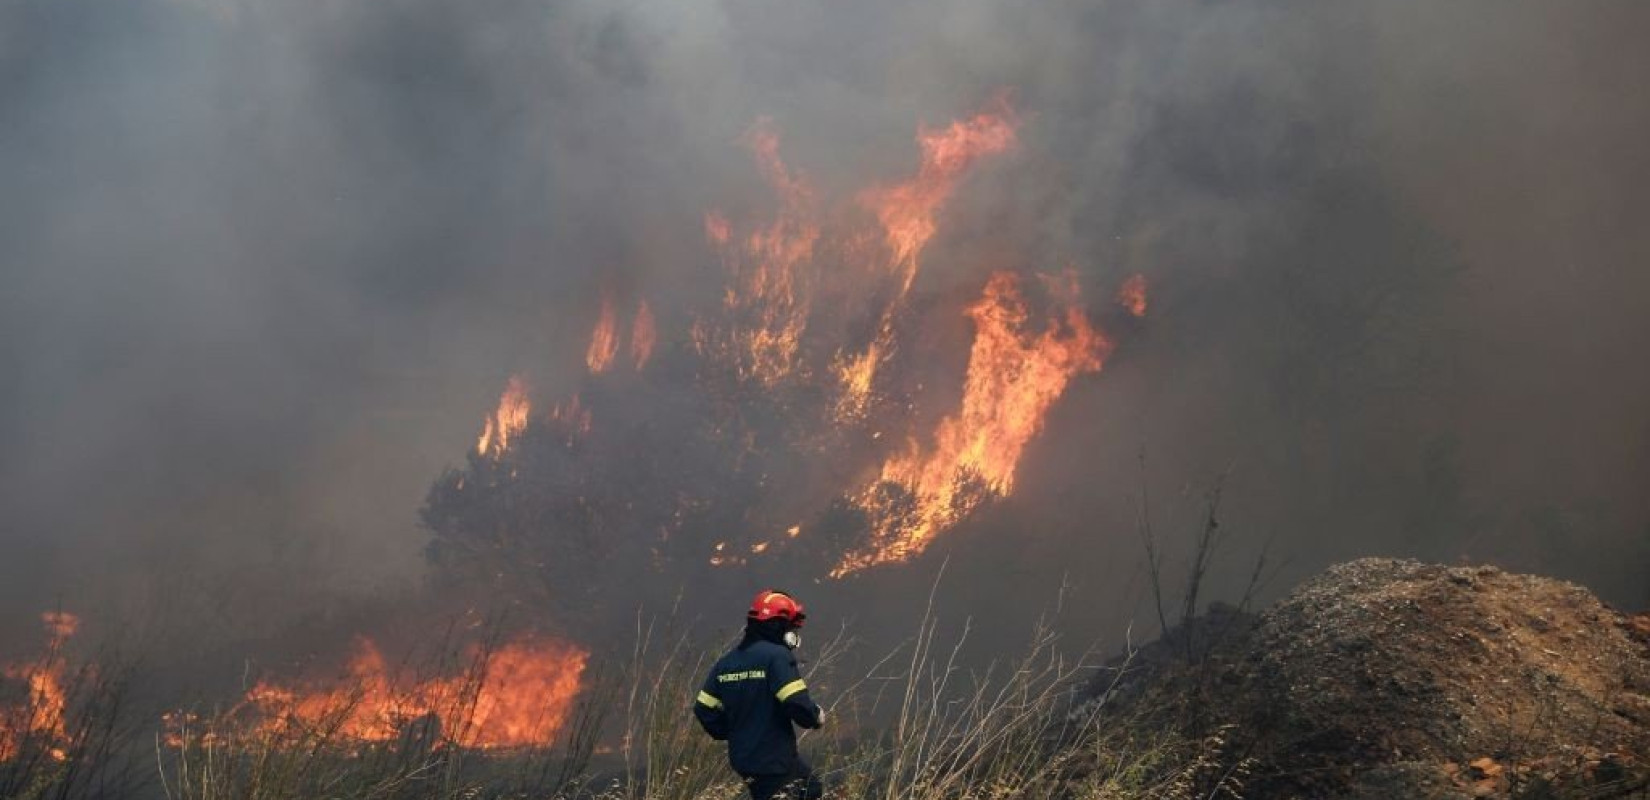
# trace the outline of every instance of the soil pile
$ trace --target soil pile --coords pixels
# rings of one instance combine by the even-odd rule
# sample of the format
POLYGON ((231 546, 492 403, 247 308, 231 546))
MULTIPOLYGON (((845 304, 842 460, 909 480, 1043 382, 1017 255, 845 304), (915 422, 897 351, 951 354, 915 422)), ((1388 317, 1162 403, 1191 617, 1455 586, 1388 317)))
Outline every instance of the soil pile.
POLYGON ((1220 756, 1248 798, 1637 797, 1650 789, 1650 616, 1624 616, 1576 584, 1485 567, 1455 568, 1389 559, 1367 559, 1333 567, 1257 617, 1226 610, 1172 633, 1135 656, 1125 679, 1111 688, 1110 713, 1196 738, 1215 736, 1226 744, 1220 756))

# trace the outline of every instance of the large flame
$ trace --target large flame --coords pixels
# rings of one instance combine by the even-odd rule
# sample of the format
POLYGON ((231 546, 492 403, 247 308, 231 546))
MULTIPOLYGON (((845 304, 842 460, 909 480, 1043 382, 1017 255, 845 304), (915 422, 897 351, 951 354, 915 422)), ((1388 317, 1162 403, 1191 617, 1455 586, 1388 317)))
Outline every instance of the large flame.
POLYGON ((970 167, 982 157, 1005 152, 1016 143, 1016 121, 1004 100, 997 109, 985 111, 968 120, 959 120, 940 130, 920 129, 917 137, 922 159, 917 174, 905 182, 871 189, 861 194, 860 203, 875 215, 881 227, 888 256, 885 268, 895 282, 878 323, 875 336, 863 351, 853 354, 839 353, 832 369, 839 381, 838 419, 845 421, 863 416, 873 391, 877 370, 893 351, 895 319, 920 270, 920 254, 938 230, 938 214, 970 167))
MULTIPOLYGON (((813 183, 781 158, 779 137, 770 120, 759 120, 741 138, 777 202, 757 220, 733 221, 716 209, 703 215, 703 235, 727 273, 719 307, 696 318, 689 331, 696 354, 714 367, 693 376, 717 394, 724 376, 746 386, 722 398, 739 404, 755 388, 776 401, 749 419, 717 419, 705 427, 739 453, 731 471, 792 446, 856 461, 832 465, 824 474, 876 476, 866 484, 854 478, 830 494, 858 505, 869 520, 866 542, 831 558, 833 576, 913 557, 984 502, 1011 494, 1022 452, 1041 429, 1048 411, 1075 377, 1100 370, 1112 346, 1080 307, 1074 278, 1048 279, 1038 298, 1028 300, 1013 273, 993 274, 966 313, 976 329, 958 406, 943 416, 916 407, 927 396, 920 373, 894 382, 878 373, 916 360, 895 356, 926 249, 939 233, 946 208, 977 164, 1018 146, 1018 120, 1004 98, 984 110, 941 127, 918 129, 919 162, 909 176, 848 195, 849 201, 834 207, 817 198, 813 183), (924 435, 911 428, 911 419, 940 420, 924 435), (813 430, 782 426, 799 413, 813 430), (778 431, 780 441, 757 441, 778 431)), ((592 380, 611 367, 622 335, 611 298, 606 296, 586 354, 592 380)), ((800 527, 785 536, 739 542, 722 541, 708 557, 712 566, 735 566, 787 549, 800 527)), ((657 337, 652 309, 641 301, 629 330, 629 359, 639 371, 649 362, 657 337)), ((1137 317, 1146 313, 1146 279, 1135 275, 1120 288, 1115 300, 1137 317)), ((483 436, 482 452, 496 452, 498 433, 483 436)), ((492 423, 508 437, 520 430, 492 423)), ((752 468, 766 482, 771 472, 752 468)))
POLYGON ((262 681, 246 694, 247 704, 259 712, 258 733, 275 736, 294 729, 329 731, 341 741, 380 742, 400 740, 418 725, 428 734, 439 733, 438 740, 478 749, 545 747, 554 744, 577 695, 589 652, 572 644, 547 639, 525 638, 488 651, 471 647, 463 674, 406 678, 390 667, 379 648, 370 639, 359 639, 344 679, 331 684, 294 687, 262 681))
POLYGON ((508 448, 510 440, 526 428, 531 408, 525 383, 520 376, 512 376, 508 381, 496 411, 484 421, 484 427, 477 444, 477 452, 482 455, 499 455, 508 448))
POLYGON ((66 727, 67 693, 63 646, 78 631, 79 619, 74 614, 58 611, 42 613, 41 618, 48 634, 48 646, 39 659, 0 666, 0 676, 27 684, 27 694, 14 704, 0 708, 0 761, 8 761, 18 756, 27 741, 43 745, 48 755, 57 760, 65 758, 64 747, 69 739, 66 727))
POLYGON ((1008 150, 1016 141, 1016 122, 1005 102, 999 109, 983 112, 968 120, 958 120, 942 130, 920 129, 917 138, 921 152, 921 164, 916 176, 902 183, 873 189, 861 194, 861 203, 875 214, 881 225, 890 255, 889 268, 901 281, 898 296, 903 297, 916 277, 920 252, 937 232, 937 214, 952 194, 964 173, 980 158, 1008 150))
POLYGON ((960 410, 940 422, 929 446, 911 443, 905 452, 886 461, 877 480, 856 498, 872 521, 870 544, 845 556, 832 574, 838 576, 877 564, 905 560, 922 552, 939 532, 956 523, 988 497, 1007 495, 1013 491, 1016 469, 1025 446, 1041 430, 1047 411, 1076 375, 1100 370, 1113 345, 1092 325, 1078 303, 1074 277, 1047 281, 1059 307, 1043 324, 1040 331, 1029 330, 1030 316, 1015 274, 1000 271, 989 280, 982 298, 967 309, 976 327, 960 410))
POLYGON ((813 257, 821 226, 813 217, 813 191, 804 177, 789 170, 779 155, 779 139, 769 120, 759 120, 744 137, 763 175, 780 200, 774 220, 737 241, 727 220, 715 211, 705 216, 706 239, 720 250, 731 280, 722 302, 728 319, 724 325, 696 324, 694 339, 701 353, 732 365, 740 377, 772 386, 795 372, 797 355, 811 308, 811 287, 803 268, 813 257))

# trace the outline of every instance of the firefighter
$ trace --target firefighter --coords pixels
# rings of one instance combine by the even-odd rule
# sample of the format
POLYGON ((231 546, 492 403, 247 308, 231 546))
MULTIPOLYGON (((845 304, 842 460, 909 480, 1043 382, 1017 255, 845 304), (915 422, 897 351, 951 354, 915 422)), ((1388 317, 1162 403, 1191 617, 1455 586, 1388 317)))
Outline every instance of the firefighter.
POLYGON ((813 730, 822 726, 825 714, 810 697, 793 652, 800 644, 800 633, 805 617, 802 605, 782 590, 765 590, 757 594, 748 613, 743 641, 716 662, 698 695, 693 709, 699 722, 711 738, 728 741, 730 766, 746 781, 752 800, 814 800, 823 796, 822 785, 799 755, 793 724, 813 730))

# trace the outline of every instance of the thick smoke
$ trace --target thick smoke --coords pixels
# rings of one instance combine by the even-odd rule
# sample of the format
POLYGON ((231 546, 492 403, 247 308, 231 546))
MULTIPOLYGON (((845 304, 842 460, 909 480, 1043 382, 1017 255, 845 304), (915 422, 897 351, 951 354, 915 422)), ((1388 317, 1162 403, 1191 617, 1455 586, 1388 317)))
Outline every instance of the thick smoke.
MULTIPOLYGON (((9 635, 32 636, 35 614, 54 605, 170 621, 202 639, 259 638, 347 601, 414 591, 428 569, 417 511, 432 480, 461 459, 511 373, 572 394, 603 293, 654 304, 663 345, 684 340, 693 310, 713 301, 721 279, 700 228, 706 208, 756 214, 772 201, 738 139, 761 116, 783 135, 784 156, 834 199, 913 168, 913 131, 971 113, 1005 90, 1024 121, 1017 153, 973 176, 944 216, 916 293, 929 299, 973 296, 991 269, 1076 269, 1093 304, 1136 271, 1153 282, 1151 314, 1127 331, 1105 373, 1077 380, 1026 457, 1017 494, 978 516, 911 572, 818 592, 858 619, 918 596, 948 554, 948 608, 1014 624, 1064 577, 1085 599, 1091 630, 1141 615, 1134 499, 1146 488, 1164 534, 1197 528, 1200 493, 1224 479, 1225 520, 1239 544, 1220 592, 1240 590, 1247 554, 1270 536, 1290 580, 1334 560, 1371 553, 1493 560, 1585 581, 1621 604, 1649 604, 1650 388, 1639 351, 1650 339, 1650 239, 1636 223, 1647 207, 1644 11, 1637 4, 1399 3, 1334 8, 1317 3, 700 2, 13 0, 0 8, 0 442, 0 614, 9 635), (1026 604, 978 602, 985 581, 1026 604)), ((713 591, 717 604, 769 580, 753 569, 713 591)))

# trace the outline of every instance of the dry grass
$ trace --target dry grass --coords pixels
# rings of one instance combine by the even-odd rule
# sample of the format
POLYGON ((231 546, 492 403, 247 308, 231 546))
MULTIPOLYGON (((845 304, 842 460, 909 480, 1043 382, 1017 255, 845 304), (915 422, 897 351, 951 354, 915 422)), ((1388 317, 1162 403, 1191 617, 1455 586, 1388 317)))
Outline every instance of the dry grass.
POLYGON ((146 776, 138 773, 140 768, 118 751, 121 743, 136 738, 139 729, 127 711, 133 665, 117 651, 103 651, 76 664, 58 642, 39 659, 7 675, 7 696, 0 710, 0 796, 11 800, 68 800, 72 798, 126 798, 146 776))
MULTIPOLYGON (((1207 774, 1217 766, 1216 741, 1185 742, 1167 734, 1143 735, 1126 722, 1111 717, 1102 692, 1094 693, 1101 670, 1091 649, 1068 656, 1047 620, 1038 621, 1022 654, 976 674, 959 666, 969 627, 948 643, 936 641, 941 627, 933 612, 931 599, 910 641, 848 687, 845 695, 856 719, 825 752, 823 773, 834 779, 834 797, 874 800, 949 800, 1189 798, 1227 781, 1207 774), (873 681, 885 686, 879 694, 864 695, 859 688, 873 681), (895 706, 891 720, 880 706, 895 706)), ((1109 669, 1115 681, 1129 668, 1133 647, 1126 647, 1122 663, 1109 669)))
MULTIPOLYGON (((69 748, 60 759, 49 754, 64 742, 30 742, 0 766, 0 798, 165 798, 169 800, 483 800, 728 800, 745 796, 744 787, 726 766, 724 745, 702 734, 690 712, 692 699, 719 646, 707 647, 673 619, 649 620, 639 614, 630 653, 590 664, 582 693, 553 748, 504 752, 467 749, 457 743, 467 724, 462 705, 443 717, 446 727, 410 719, 394 740, 363 742, 345 731, 362 693, 345 693, 324 714, 283 717, 277 725, 249 726, 245 706, 170 714, 164 726, 125 724, 123 686, 105 670, 87 670, 68 713, 69 748), (149 764, 143 775, 117 774, 118 753, 140 752, 149 764)), ((1020 657, 977 672, 962 667, 969 628, 942 642, 941 624, 929 608, 904 644, 861 671, 850 671, 855 644, 843 635, 814 649, 806 678, 831 711, 827 728, 804 735, 801 749, 827 783, 829 797, 862 800, 917 800, 1191 798, 1192 787, 1209 787, 1218 741, 1189 742, 1142 736, 1091 697, 1098 668, 1088 653, 1066 656, 1050 625, 1038 624, 1020 657)), ((481 684, 488 660, 450 648, 422 664, 450 675, 451 661, 466 658, 470 682, 481 684)))
POLYGON ((583 780, 610 712, 611 681, 601 681, 575 704, 559 731, 556 747, 499 752, 466 748, 460 744, 478 726, 476 701, 500 639, 489 633, 476 650, 444 645, 415 665, 406 665, 408 685, 420 685, 422 676, 451 674, 454 664, 461 668, 459 688, 437 711, 404 721, 393 738, 365 742, 349 730, 368 694, 363 687, 341 694, 318 713, 274 713, 241 705, 208 713, 173 712, 153 738, 153 756, 160 796, 173 800, 314 800, 325 798, 373 800, 432 800, 454 798, 533 798, 566 795, 583 780))

